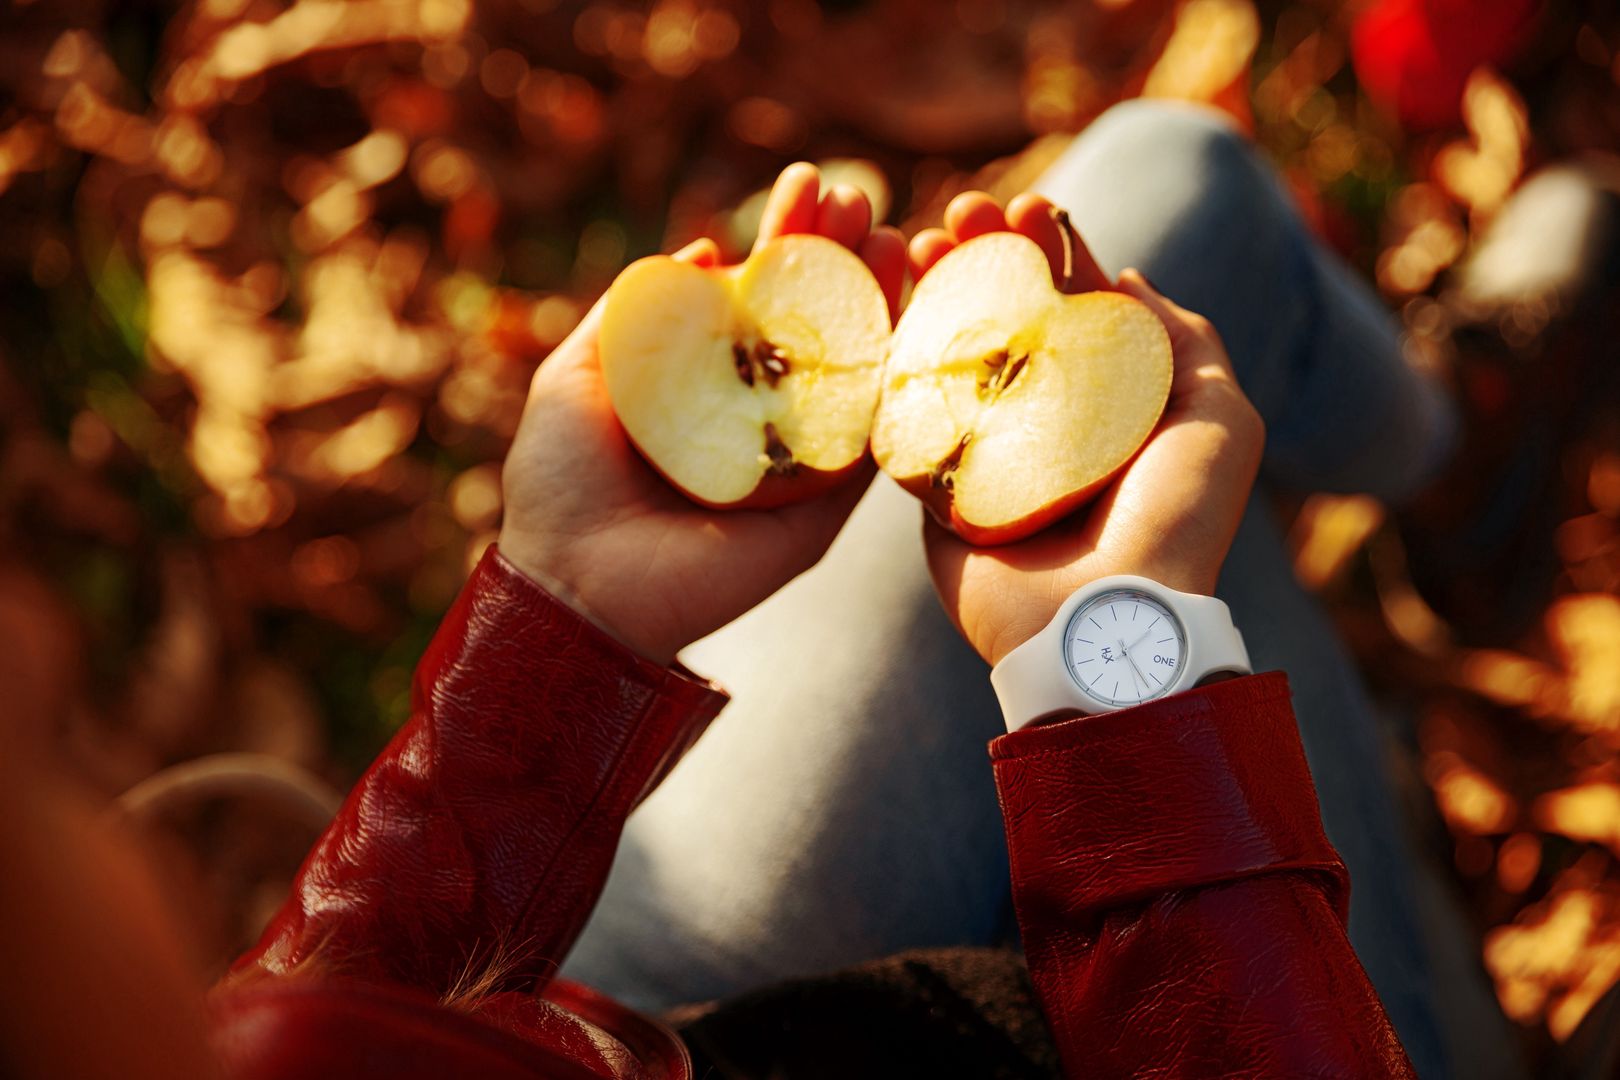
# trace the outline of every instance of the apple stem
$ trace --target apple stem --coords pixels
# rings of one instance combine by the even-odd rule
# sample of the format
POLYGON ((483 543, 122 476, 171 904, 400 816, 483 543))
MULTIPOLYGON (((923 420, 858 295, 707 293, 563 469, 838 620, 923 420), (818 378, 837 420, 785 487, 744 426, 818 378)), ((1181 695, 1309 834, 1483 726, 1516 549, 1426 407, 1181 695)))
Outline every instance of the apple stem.
POLYGON ((1061 277, 1058 283, 1059 290, 1066 293, 1070 291, 1074 283, 1077 259, 1075 234, 1070 217, 1066 210, 1054 206, 1052 216, 1057 225, 1063 249, 1063 259, 1061 277))

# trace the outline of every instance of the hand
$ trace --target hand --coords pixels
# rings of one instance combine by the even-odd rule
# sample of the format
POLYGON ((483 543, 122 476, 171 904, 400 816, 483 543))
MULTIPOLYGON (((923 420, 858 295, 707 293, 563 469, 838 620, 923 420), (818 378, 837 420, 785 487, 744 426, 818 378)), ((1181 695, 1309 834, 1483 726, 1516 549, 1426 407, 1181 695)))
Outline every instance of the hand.
POLYGON ((924 527, 930 570, 945 606, 968 641, 992 664, 1047 624, 1063 601, 1082 585, 1107 575, 1132 574, 1149 577, 1179 591, 1210 594, 1239 522, 1257 472, 1264 440, 1263 423, 1238 386, 1224 347, 1208 321, 1168 301, 1139 274, 1127 269, 1114 287, 1078 240, 1047 200, 1029 193, 1013 199, 1005 211, 986 194, 971 192, 957 197, 946 210, 944 229, 925 230, 911 241, 912 274, 919 279, 956 244, 988 232, 1010 229, 1034 239, 1048 255, 1056 282, 1063 284, 1065 258, 1070 259, 1069 291, 1114 288, 1143 302, 1160 317, 1169 332, 1174 353, 1174 376, 1165 413, 1150 440, 1097 500, 1068 519, 1018 544, 975 549, 930 519, 924 527))
MULTIPOLYGON (((713 511, 695 505, 663 481, 637 454, 614 415, 600 371, 597 350, 601 302, 539 367, 503 474, 505 516, 499 540, 501 550, 517 567, 612 636, 651 661, 667 665, 678 650, 748 610, 821 558, 873 474, 869 464, 838 488, 814 500, 767 511, 713 511)), ((871 211, 865 196, 851 185, 836 184, 824 192, 815 166, 800 163, 783 170, 768 200, 757 242, 792 233, 818 233, 857 251, 875 275, 895 315, 905 267, 904 241, 895 229, 870 231, 871 211)), ((712 241, 699 240, 674 256, 700 266, 716 265, 719 253, 712 241)))

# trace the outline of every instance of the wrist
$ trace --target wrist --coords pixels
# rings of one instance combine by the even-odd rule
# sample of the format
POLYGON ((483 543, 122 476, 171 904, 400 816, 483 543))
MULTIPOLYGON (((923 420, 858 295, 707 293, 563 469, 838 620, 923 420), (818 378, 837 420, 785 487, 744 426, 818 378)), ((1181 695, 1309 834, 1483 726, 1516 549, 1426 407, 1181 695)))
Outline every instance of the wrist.
POLYGON ((647 622, 615 614, 593 599, 591 576, 563 551, 555 547, 503 529, 498 540, 499 553, 526 577, 593 626, 640 657, 660 666, 669 667, 685 642, 672 643, 654 632, 647 622))
POLYGON ((1015 730, 1060 712, 1102 713, 1133 707, 1182 692, 1219 673, 1252 671, 1247 649, 1226 605, 1212 596, 1185 592, 1139 575, 1109 575, 1092 580, 1073 592, 1057 609, 1050 622, 1003 658, 992 668, 991 679, 1010 729, 1015 730))
POLYGON ((1103 578, 1123 575, 1143 577, 1177 591, 1198 596, 1214 596, 1221 563, 1204 560, 1195 563, 1179 560, 1077 560, 1047 576, 1026 581, 1011 605, 1003 604, 994 610, 1001 618, 985 620, 968 635, 970 642, 987 662, 994 666, 1007 654, 1033 637, 1047 625, 1066 598, 1082 588, 1103 578))

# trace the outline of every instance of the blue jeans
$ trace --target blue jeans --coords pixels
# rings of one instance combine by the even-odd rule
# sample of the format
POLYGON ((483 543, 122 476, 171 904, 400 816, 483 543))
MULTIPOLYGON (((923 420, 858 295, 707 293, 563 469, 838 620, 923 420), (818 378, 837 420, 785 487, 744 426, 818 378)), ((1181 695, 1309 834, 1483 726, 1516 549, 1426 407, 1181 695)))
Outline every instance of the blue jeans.
MULTIPOLYGON (((610 882, 564 972, 647 1009, 717 997, 786 977, 820 972, 913 947, 1009 941, 1010 898, 1004 839, 984 745, 1003 728, 983 662, 960 640, 934 598, 921 552, 918 504, 880 477, 824 560, 766 603, 682 654, 687 663, 730 689, 734 703, 629 823, 610 882)), ((1109 111, 1080 136, 1037 186, 1070 214, 1107 272, 1135 265, 1170 297, 1212 319, 1269 431, 1263 482, 1300 490, 1364 491, 1395 501, 1428 480, 1450 451, 1456 422, 1447 398, 1403 362, 1395 324, 1369 290, 1310 238, 1269 168, 1216 114, 1190 107, 1132 101, 1109 111)), ((1351 939, 1421 1075, 1513 1076, 1505 1028, 1456 919, 1427 918, 1444 898, 1411 852, 1385 764, 1381 724, 1348 655, 1316 601, 1298 585, 1263 490, 1251 502, 1217 588, 1244 632, 1257 670, 1286 669, 1329 834, 1352 871, 1351 939)))

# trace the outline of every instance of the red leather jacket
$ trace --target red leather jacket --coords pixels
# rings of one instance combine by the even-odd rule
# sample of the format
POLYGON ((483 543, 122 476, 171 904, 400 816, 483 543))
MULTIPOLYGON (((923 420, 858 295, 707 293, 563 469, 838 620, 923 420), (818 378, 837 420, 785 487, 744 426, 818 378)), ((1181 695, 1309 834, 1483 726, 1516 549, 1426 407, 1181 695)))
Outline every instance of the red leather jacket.
MULTIPOLYGON (((678 1040, 664 1027, 553 976, 599 895, 626 817, 721 709, 725 696, 699 679, 634 657, 490 551, 447 616, 415 675, 413 717, 361 779, 301 869, 289 901, 212 1000, 215 1044, 232 1077, 689 1078, 690 1065, 678 1040), (461 1008, 441 1004, 476 985, 461 1008)), ((1091 1076, 1410 1077, 1406 1057, 1345 935, 1347 873, 1325 837, 1281 674, 1226 681, 1125 712, 1052 724, 995 740, 990 751, 1007 829, 1017 912, 1037 993, 1069 1074, 1091 1076)))

